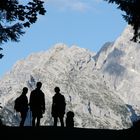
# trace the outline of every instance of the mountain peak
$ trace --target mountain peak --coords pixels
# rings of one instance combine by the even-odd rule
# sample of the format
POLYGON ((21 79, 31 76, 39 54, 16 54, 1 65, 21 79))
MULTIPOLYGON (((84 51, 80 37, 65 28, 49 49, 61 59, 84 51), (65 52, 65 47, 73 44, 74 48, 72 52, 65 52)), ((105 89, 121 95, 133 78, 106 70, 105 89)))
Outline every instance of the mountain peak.
POLYGON ((138 119, 140 112, 140 92, 140 61, 140 44, 132 41, 131 40, 133 36, 133 31, 132 26, 128 25, 120 36, 113 42, 107 42, 100 50, 96 55, 88 50, 83 48, 78 47, 77 45, 73 45, 70 47, 63 43, 56 44, 51 48, 48 51, 36 53, 31 54, 31 55, 23 60, 19 61, 14 67, 0 82, 0 91, 1 101, 4 102, 4 107, 1 113, 5 116, 5 123, 9 125, 17 125, 18 121, 16 118, 13 118, 13 107, 14 99, 22 92, 22 87, 27 86, 30 92, 35 88, 35 83, 38 81, 42 81, 43 84, 42 89, 45 94, 46 106, 47 110, 41 122, 42 125, 52 125, 53 122, 50 115, 51 109, 52 97, 54 94, 54 87, 59 86, 62 94, 66 97, 66 104, 67 102, 66 112, 71 111, 75 113, 75 127, 96 128, 121 129, 130 127, 132 125, 132 121, 138 119))
POLYGON ((57 44, 48 51, 40 53, 34 54, 23 61, 19 61, 8 75, 0 81, 0 94, 5 103, 2 113, 4 116, 4 122, 9 125, 17 125, 19 119, 13 118, 13 113, 14 111, 13 106, 15 98, 19 95, 22 90, 24 86, 28 87, 30 93, 35 87, 35 83, 40 80, 43 84, 42 89, 45 94, 46 106, 46 112, 43 117, 41 123, 43 125, 52 125, 51 109, 52 97, 54 94, 54 87, 59 86, 62 94, 65 96, 67 105, 66 106, 66 112, 71 111, 75 113, 75 127, 95 128, 99 128, 118 129, 127 128, 131 126, 131 121, 129 117, 129 112, 124 102, 109 89, 102 77, 98 72, 94 73, 93 68, 95 63, 90 52, 84 48, 80 48, 75 45, 69 48, 64 44, 57 44))
POLYGON ((140 101, 139 99, 140 95, 139 90, 140 92, 140 67, 139 69, 140 64, 139 59, 140 61, 140 44, 136 42, 131 41, 134 32, 132 27, 129 25, 128 25, 123 32, 119 38, 118 36, 118 38, 111 47, 108 47, 109 49, 107 54, 105 55, 104 51, 101 50, 100 55, 97 62, 98 66, 103 74, 106 82, 107 80, 109 84, 113 91, 123 99, 124 101, 125 102, 130 105, 137 110, 137 113, 140 114, 140 105, 140 101))
POLYGON ((57 52, 59 52, 59 51, 67 49, 68 47, 66 44, 62 43, 58 43, 54 45, 51 49, 57 52))

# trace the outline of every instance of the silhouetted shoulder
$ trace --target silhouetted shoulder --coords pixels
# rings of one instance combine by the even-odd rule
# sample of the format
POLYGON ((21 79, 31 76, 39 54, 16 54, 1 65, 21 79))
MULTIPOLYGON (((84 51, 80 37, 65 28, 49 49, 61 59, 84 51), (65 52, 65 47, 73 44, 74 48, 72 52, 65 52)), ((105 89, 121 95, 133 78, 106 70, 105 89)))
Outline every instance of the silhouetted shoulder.
POLYGON ((35 93, 37 92, 34 90, 32 91, 31 92, 30 96, 31 96, 35 93))

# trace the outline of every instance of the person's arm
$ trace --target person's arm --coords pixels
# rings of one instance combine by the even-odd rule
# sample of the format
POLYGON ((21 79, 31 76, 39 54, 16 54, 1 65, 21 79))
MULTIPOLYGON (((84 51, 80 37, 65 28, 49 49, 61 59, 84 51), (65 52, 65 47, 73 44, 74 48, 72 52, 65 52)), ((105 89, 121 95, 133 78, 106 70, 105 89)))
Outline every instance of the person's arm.
POLYGON ((29 100, 29 104, 27 105, 29 105, 31 110, 32 110, 32 99, 33 93, 31 92, 29 100))
POLYGON ((42 99, 42 110, 44 114, 45 112, 45 94, 43 92, 42 96, 43 94, 42 99))
POLYGON ((54 109, 55 105, 54 95, 52 98, 52 104, 51 113, 53 117, 54 115, 54 111, 55 113, 54 109))
POLYGON ((66 107, 66 103, 64 95, 63 98, 64 104, 66 107))
POLYGON ((63 109, 65 115, 66 103, 64 95, 63 97, 63 101, 64 107, 63 105, 64 108, 63 109))

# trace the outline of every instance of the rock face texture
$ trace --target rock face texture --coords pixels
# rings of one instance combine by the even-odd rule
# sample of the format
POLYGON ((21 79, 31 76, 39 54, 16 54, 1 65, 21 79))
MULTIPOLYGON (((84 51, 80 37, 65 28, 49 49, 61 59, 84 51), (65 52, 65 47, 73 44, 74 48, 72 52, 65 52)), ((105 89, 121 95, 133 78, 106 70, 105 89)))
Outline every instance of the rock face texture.
POLYGON ((127 26, 127 27, 119 38, 113 43, 109 43, 104 46, 103 47, 97 54, 94 58, 96 62, 96 68, 101 72, 103 76, 105 81, 110 85, 109 87, 127 104, 130 109, 133 108, 136 112, 139 117, 140 111, 140 54, 140 45, 139 43, 135 43, 131 41, 133 35, 133 31, 131 26, 127 26))

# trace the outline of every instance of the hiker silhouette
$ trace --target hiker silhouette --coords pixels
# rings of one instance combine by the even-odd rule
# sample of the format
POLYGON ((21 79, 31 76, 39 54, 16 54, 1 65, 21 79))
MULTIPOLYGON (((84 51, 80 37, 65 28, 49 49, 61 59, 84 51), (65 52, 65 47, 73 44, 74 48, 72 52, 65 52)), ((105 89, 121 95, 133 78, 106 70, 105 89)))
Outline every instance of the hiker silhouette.
POLYGON ((67 111, 66 120, 66 127, 73 128, 74 126, 74 112, 70 111, 68 113, 67 111))
POLYGON ((20 126, 24 126, 24 123, 27 115, 28 107, 28 99, 26 95, 28 91, 28 88, 26 87, 24 87, 22 91, 22 94, 18 97, 16 98, 14 108, 16 112, 19 112, 21 117, 20 126))
POLYGON ((36 87, 36 89, 31 92, 30 97, 30 101, 29 103, 30 109, 32 112, 32 126, 40 126, 40 120, 43 116, 43 115, 45 112, 45 95, 42 91, 41 89, 42 85, 42 84, 41 82, 37 82, 36 87))
POLYGON ((54 119, 54 126, 57 126, 58 117, 59 118, 61 125, 61 127, 64 127, 64 123, 63 118, 65 113, 65 109, 66 103, 65 102, 65 98, 60 92, 60 88, 59 87, 55 87, 54 90, 56 92, 52 99, 52 113, 51 111, 52 116, 54 119))
MULTIPOLYGON (((3 117, 0 115, 0 127, 3 126, 3 123, 1 118, 3 117)), ((0 106, 0 109, 2 109, 2 106, 0 106)), ((0 104, 1 104, 1 103, 0 102, 0 104)))

